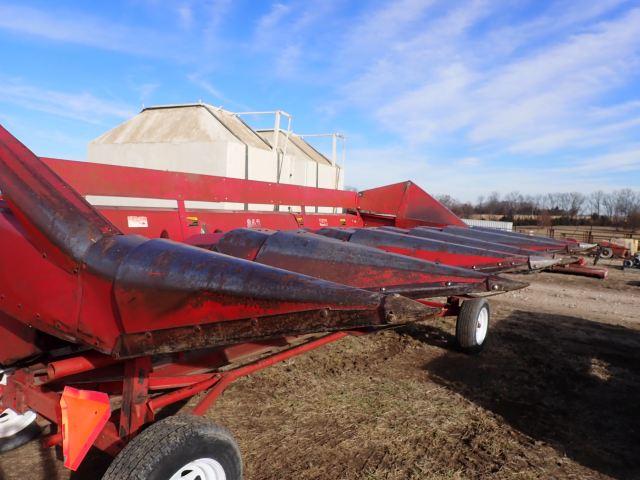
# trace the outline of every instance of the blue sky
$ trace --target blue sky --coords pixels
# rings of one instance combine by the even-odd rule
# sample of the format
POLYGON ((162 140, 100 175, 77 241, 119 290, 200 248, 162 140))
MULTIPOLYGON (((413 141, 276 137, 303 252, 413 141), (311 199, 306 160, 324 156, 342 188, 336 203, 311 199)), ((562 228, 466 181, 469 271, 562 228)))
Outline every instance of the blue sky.
POLYGON ((83 159, 88 141, 140 111, 141 105, 204 101, 236 111, 283 109, 294 115, 293 128, 300 133, 340 131, 347 135, 346 184, 362 188, 411 179, 435 194, 450 194, 466 201, 491 191, 535 193, 570 190, 589 192, 597 189, 640 188, 640 2, 614 0, 526 1, 440 1, 436 0, 352 1, 148 0, 96 2, 0 0, 0 121, 38 154, 83 159))

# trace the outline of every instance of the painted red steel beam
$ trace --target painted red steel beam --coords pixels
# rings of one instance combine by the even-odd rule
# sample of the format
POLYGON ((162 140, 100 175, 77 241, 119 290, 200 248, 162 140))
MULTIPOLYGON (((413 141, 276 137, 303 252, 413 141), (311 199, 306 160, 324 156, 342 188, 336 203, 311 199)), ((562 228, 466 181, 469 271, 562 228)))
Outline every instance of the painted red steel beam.
POLYGON ((165 171, 47 158, 43 158, 44 162, 63 178, 82 195, 137 197, 161 199, 218 202, 231 202, 260 204, 341 207, 355 210, 357 206, 357 193, 352 191, 318 188, 207 175, 165 171))
POLYGON ((218 383, 221 378, 221 374, 211 374, 209 378, 197 383, 185 387, 152 399, 148 403, 148 408, 155 414, 162 408, 182 400, 192 397, 201 392, 210 388, 218 383))
POLYGON ((265 358, 233 370, 227 371, 221 374, 221 379, 215 383, 206 395, 196 406, 193 410, 194 415, 203 415, 230 384, 237 379, 291 358, 294 356, 307 352, 343 338, 351 333, 347 331, 342 331, 329 334, 283 351, 269 356, 265 358))
POLYGON ((554 273, 562 273, 601 279, 605 279, 608 275, 608 270, 605 268, 598 268, 584 265, 576 264, 570 264, 566 265, 557 265, 552 267, 550 271, 554 273))
POLYGON ((47 367, 47 375, 49 381, 57 380, 66 377, 108 366, 115 364, 117 360, 110 356, 102 354, 98 352, 89 352, 89 353, 49 363, 47 367))

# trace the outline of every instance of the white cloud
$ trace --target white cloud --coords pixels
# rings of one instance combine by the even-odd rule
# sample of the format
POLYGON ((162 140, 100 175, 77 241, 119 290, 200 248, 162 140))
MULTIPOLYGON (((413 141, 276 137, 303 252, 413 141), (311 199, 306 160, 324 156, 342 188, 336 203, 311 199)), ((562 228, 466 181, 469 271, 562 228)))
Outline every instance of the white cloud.
POLYGON ((285 78, 291 77, 297 73, 298 66, 300 59, 303 54, 301 46, 291 44, 281 49, 281 52, 277 58, 276 63, 276 71, 278 76, 285 78))
POLYGON ((45 88, 25 83, 18 79, 0 77, 0 103, 6 103, 33 110, 92 123, 101 123, 109 120, 126 118, 131 116, 137 112, 129 105, 115 99, 100 98, 86 91, 78 92, 64 92, 45 88))
POLYGON ((166 32, 158 32, 144 28, 113 23, 96 16, 76 12, 50 9, 44 10, 18 4, 2 3, 0 7, 0 29, 23 35, 38 37, 49 40, 76 44, 84 46, 122 52, 130 54, 139 54, 159 57, 176 56, 176 51, 172 46, 171 35, 166 32))
MULTIPOLYGON (((464 158, 451 162, 443 162, 400 144, 396 144, 387 147, 358 149, 349 150, 346 165, 346 184, 360 189, 364 189, 408 180, 412 180, 433 195, 448 194, 461 201, 474 201, 481 195, 485 195, 491 191, 507 192, 518 191, 523 194, 541 194, 562 191, 577 191, 588 192, 598 190, 612 190, 630 186, 623 177, 606 175, 606 165, 612 166, 615 159, 590 159, 594 162, 604 160, 600 165, 600 174, 594 175, 597 171, 575 165, 571 168, 547 167, 539 166, 525 169, 515 162, 508 167, 479 157, 464 158), (471 168, 480 165, 480 168, 471 168)), ((619 158, 620 165, 625 162, 619 158)), ((629 154, 633 155, 631 148, 629 154)))
POLYGON ((640 146, 627 147, 617 152, 597 156, 581 161, 573 167, 569 167, 565 170, 569 172, 583 173, 592 172, 605 172, 609 173, 614 172, 621 172, 640 171, 640 146))
POLYGON ((256 31, 259 34, 266 31, 271 32, 283 20, 285 16, 289 14, 292 6, 277 2, 272 5, 272 6, 268 13, 258 19, 256 31))
MULTIPOLYGON (((311 77, 303 74, 301 67, 305 62, 322 61, 333 58, 330 51, 326 49, 328 43, 335 41, 335 37, 328 33, 330 21, 340 15, 336 10, 340 3, 340 0, 325 0, 321 2, 310 2, 302 0, 295 0, 286 4, 279 2, 273 3, 267 13, 257 19, 250 42, 249 50, 255 55, 265 56, 269 61, 267 65, 274 64, 275 68, 266 67, 266 73, 291 81, 302 82, 315 81, 317 77, 311 77)), ((304 74, 311 70, 307 69, 304 74)))
POLYGON ((194 18, 193 9, 191 5, 184 3, 177 6, 177 11, 178 15, 179 23, 182 28, 187 30, 192 27, 194 18))
POLYGON ((350 105, 370 114, 389 134, 404 139, 411 149, 453 145, 473 158, 477 151, 512 159, 530 172, 539 161, 533 157, 543 155, 540 161, 548 163, 550 154, 558 164, 582 157, 588 148, 608 149, 615 156, 619 145, 640 134, 640 100, 628 98, 619 104, 611 104, 607 97, 635 83, 640 76, 640 9, 620 10, 623 1, 613 0, 596 4, 585 3, 582 8, 572 2, 555 2, 540 18, 514 21, 509 28, 478 28, 489 17, 494 23, 501 5, 470 1, 453 9, 427 2, 415 5, 412 16, 401 18, 396 26, 390 19, 386 31, 396 32, 390 36, 383 32, 378 35, 368 25, 383 25, 388 10, 381 9, 344 36, 351 39, 355 31, 360 37, 358 45, 374 45, 364 56, 354 48, 347 48, 352 64, 367 63, 365 70, 350 69, 351 77, 341 89, 343 97, 336 105, 350 105), (429 17, 420 22, 418 31, 411 26, 424 12, 431 8, 429 17), (502 46, 499 34, 507 36, 511 44, 502 46))
MULTIPOLYGON (((434 177, 424 174, 426 162, 421 152, 428 152, 430 169, 437 170, 437 177, 450 175, 455 181, 447 182, 445 193, 462 182, 461 194, 467 197, 472 190, 510 189, 521 184, 528 192, 607 187, 627 180, 620 176, 614 179, 600 171, 595 179, 582 159, 605 155, 615 170, 635 168, 627 155, 615 156, 640 133, 640 94, 636 87, 640 74, 640 10, 627 0, 566 0, 518 5, 479 0, 466 0, 454 3, 437 0, 402 0, 372 3, 360 9, 360 13, 335 27, 326 17, 317 16, 305 31, 296 32, 294 41, 282 44, 270 54, 279 67, 274 74, 292 83, 302 77, 338 94, 335 100, 325 93, 316 111, 329 112, 335 119, 356 109, 376 130, 350 142, 347 171, 347 184, 355 176, 363 185, 414 178, 432 182, 434 177), (366 140, 382 143, 395 142, 396 147, 364 147, 366 140), (317 38, 323 39, 322 58, 318 58, 317 38), (389 161, 395 167, 389 173, 389 161)), ((276 4, 261 20, 273 41, 278 31, 292 33, 290 28, 305 10, 301 3, 276 4)))
MULTIPOLYGON (((248 106, 246 104, 237 102, 229 98, 220 91, 220 90, 204 77, 196 73, 191 74, 187 75, 187 79, 192 83, 200 88, 205 92, 216 100, 221 102, 228 108, 239 108, 243 110, 253 110, 248 106)), ((209 99, 205 99, 206 103, 214 103, 209 99)))
POLYGON ((423 176, 423 172, 429 168, 428 160, 424 154, 408 150, 403 145, 392 145, 387 147, 377 148, 360 148, 348 149, 345 167, 346 175, 345 181, 347 185, 355 186, 361 189, 374 187, 413 179, 423 176))
POLYGON ((476 157, 466 157, 453 162, 457 165, 465 167, 474 167, 479 165, 482 164, 482 160, 480 158, 476 157))

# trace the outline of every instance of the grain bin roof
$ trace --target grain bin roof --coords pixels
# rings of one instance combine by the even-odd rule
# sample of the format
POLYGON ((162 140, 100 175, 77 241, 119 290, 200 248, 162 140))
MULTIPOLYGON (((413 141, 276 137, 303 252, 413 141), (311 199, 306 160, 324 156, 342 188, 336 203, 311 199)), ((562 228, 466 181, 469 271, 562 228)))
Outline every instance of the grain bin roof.
POLYGON ((271 150, 270 144, 233 113, 207 104, 186 104, 182 105, 153 106, 143 109, 138 115, 91 141, 95 144, 159 143, 180 143, 220 141, 222 135, 231 141, 238 141, 253 147, 267 150, 271 150))
MULTIPOLYGON (((317 150, 300 136, 295 134, 291 133, 289 137, 289 142, 286 148, 288 154, 295 154, 309 159, 317 163, 330 165, 332 164, 331 160, 317 150)), ((265 141, 272 141, 274 129, 264 129, 257 132, 265 141)), ((278 145, 281 149, 285 145, 286 139, 286 132, 280 130, 278 145)))

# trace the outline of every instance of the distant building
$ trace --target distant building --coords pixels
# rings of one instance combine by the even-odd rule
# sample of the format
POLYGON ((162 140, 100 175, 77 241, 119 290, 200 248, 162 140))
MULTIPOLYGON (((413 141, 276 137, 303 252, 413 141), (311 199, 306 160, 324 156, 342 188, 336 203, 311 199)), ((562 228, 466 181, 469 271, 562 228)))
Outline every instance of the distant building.
MULTIPOLYGON (((318 151, 302 138, 290 132, 273 129, 256 132, 235 113, 206 104, 191 104, 146 107, 137 115, 90 142, 88 149, 88 161, 98 163, 238 178, 335 189, 343 189, 344 177, 342 168, 318 151)), ((187 202, 187 208, 273 210, 273 205, 249 205, 227 202, 187 202)), ((128 200, 101 197, 90 199, 93 203, 107 205, 168 206, 166 201, 143 199, 128 200)), ((280 206, 298 212, 301 206, 280 206)), ((332 212, 333 208, 319 207, 319 211, 332 212)))

